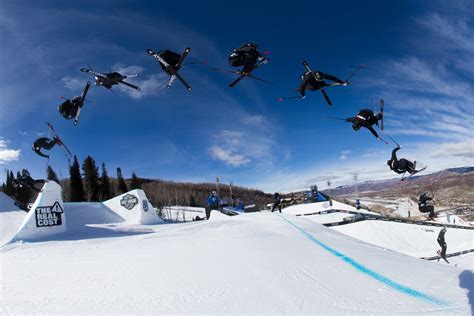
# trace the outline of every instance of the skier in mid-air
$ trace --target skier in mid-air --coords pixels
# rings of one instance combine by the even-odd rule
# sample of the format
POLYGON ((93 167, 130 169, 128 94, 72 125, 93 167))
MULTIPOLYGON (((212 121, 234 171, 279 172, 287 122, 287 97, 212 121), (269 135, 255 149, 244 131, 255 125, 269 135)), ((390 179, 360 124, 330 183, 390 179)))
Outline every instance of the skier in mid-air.
POLYGON ((303 99, 305 96, 305 91, 307 90, 314 91, 322 89, 328 86, 334 85, 335 84, 328 83, 324 80, 329 80, 337 84, 346 86, 348 83, 334 76, 324 73, 320 71, 307 71, 300 76, 302 81, 298 89, 298 91, 303 99))
POLYGON ((419 211, 423 213, 429 213, 428 218, 429 219, 433 219, 435 216, 434 210, 434 206, 426 202, 433 200, 433 198, 429 196, 426 192, 424 192, 420 195, 418 204, 419 206, 419 211))
POLYGON ((218 210, 219 206, 219 200, 216 191, 212 191, 207 200, 206 215, 206 219, 209 220, 211 212, 211 210, 218 210))
MULTIPOLYGON (((155 53, 159 56, 177 71, 178 70, 183 66, 179 64, 180 59, 181 55, 175 52, 168 50, 161 50, 155 53)), ((159 63, 160 66, 164 72, 171 76, 173 75, 167 66, 161 63, 159 63)))
POLYGON ((274 204, 273 204, 271 212, 274 212, 278 207, 278 209, 281 214, 281 198, 279 193, 275 193, 274 196, 274 204))
POLYGON ((262 56, 258 50, 258 45, 253 43, 249 43, 241 46, 233 51, 229 56, 229 62, 231 66, 235 67, 239 67, 243 66, 242 70, 239 71, 243 75, 250 75, 250 74, 256 66, 258 61, 265 62, 266 58, 262 56))
POLYGON ((352 127, 356 132, 362 127, 367 128, 376 138, 381 139, 380 137, 373 127, 374 124, 378 126, 379 125, 379 121, 383 119, 383 113, 381 112, 375 115, 373 111, 369 109, 361 109, 356 116, 349 118, 345 119, 346 122, 352 123, 352 127))
POLYGON ((35 153, 42 157, 50 159, 49 158, 49 156, 41 152, 41 149, 47 150, 51 150, 55 145, 62 145, 62 143, 60 139, 55 134, 52 139, 45 137, 38 138, 34 143, 32 148, 35 153))
POLYGON ((387 161, 387 165, 391 168, 390 169, 399 174, 403 174, 407 172, 410 174, 413 174, 419 172, 415 169, 416 163, 416 161, 412 162, 408 160, 403 158, 399 159, 397 159, 396 152, 402 147, 398 146, 394 149, 393 148, 391 159, 387 161))
POLYGON ((438 236, 437 241, 441 248, 442 248, 440 253, 441 257, 446 258, 446 254, 447 246, 445 239, 446 227, 443 227, 443 229, 441 229, 438 236))

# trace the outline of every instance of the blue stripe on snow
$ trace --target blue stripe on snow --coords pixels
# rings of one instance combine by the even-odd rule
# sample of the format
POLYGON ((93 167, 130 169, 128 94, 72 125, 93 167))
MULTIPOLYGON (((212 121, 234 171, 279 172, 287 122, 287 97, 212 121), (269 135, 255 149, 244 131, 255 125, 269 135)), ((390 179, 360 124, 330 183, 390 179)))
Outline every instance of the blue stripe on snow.
POLYGON ((355 260, 341 253, 325 244, 317 239, 312 235, 283 216, 277 213, 281 217, 288 223, 300 231, 303 235, 329 252, 340 258, 344 261, 348 263, 361 272, 386 285, 400 292, 408 295, 428 302, 437 305, 448 307, 449 303, 436 298, 398 283, 372 270, 355 261, 355 260))

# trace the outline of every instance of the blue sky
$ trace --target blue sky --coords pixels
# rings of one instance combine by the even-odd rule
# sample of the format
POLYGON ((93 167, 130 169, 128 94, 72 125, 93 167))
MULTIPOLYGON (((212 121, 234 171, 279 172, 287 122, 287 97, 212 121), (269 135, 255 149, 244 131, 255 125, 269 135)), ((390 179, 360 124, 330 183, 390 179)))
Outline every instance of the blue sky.
MULTIPOLYGON (((315 183, 325 189, 328 178, 336 185, 353 183, 353 173, 358 173, 361 180, 374 180, 393 176, 385 163, 394 147, 377 141, 366 129, 355 133, 349 125, 327 117, 351 117, 361 108, 371 108, 370 99, 386 99, 386 132, 404 146, 399 156, 415 160, 432 172, 448 167, 474 164, 473 122, 474 80, 474 6, 472 1, 398 1, 389 3, 377 1, 339 1, 333 4, 307 1, 296 4, 240 1, 241 8, 230 8, 229 3, 181 1, 179 5, 154 1, 77 1, 71 4, 63 1, 2 1, 0 5, 0 60, 2 67, 0 78, 0 167, 15 170, 27 167, 36 178, 44 178, 46 161, 31 152, 31 142, 47 131, 45 121, 51 122, 67 145, 81 161, 89 154, 99 163, 105 162, 111 175, 119 165, 128 178, 134 170, 139 176, 179 181, 210 182, 219 174, 223 181, 270 191, 288 191, 301 189, 315 183), (270 62, 254 74, 277 84, 272 86, 246 79, 230 90, 227 85, 234 77, 213 71, 203 64, 183 67, 181 73, 194 88, 190 94, 177 81, 170 91, 165 88, 167 78, 145 50, 168 49, 179 52, 189 45, 192 49, 187 61, 208 61, 210 66, 227 68, 227 56, 235 48, 247 42, 257 42, 261 49, 270 51, 270 62), (61 95, 70 98, 80 93, 85 83, 92 78, 78 70, 87 64, 99 71, 118 71, 124 74, 140 72, 142 76, 132 81, 143 89, 138 93, 126 87, 114 87, 115 94, 101 87, 93 86, 88 96, 95 104, 86 103, 78 127, 61 117, 57 110, 61 95), (276 98, 290 95, 299 83, 303 59, 314 68, 344 78, 358 63, 369 66, 355 76, 350 86, 326 89, 335 106, 328 108, 319 92, 308 93, 306 99, 278 102, 276 98)), ((50 164, 63 177, 68 177, 67 162, 59 149, 53 149, 50 164)))

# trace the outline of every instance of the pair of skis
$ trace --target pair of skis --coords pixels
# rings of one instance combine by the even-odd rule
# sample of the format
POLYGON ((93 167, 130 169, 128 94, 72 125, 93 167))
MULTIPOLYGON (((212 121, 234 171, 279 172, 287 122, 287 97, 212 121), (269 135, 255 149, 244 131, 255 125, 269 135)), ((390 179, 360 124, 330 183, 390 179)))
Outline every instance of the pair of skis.
POLYGON ((91 85, 91 82, 88 81, 84 89, 82 94, 81 99, 78 110, 74 119, 74 126, 77 126, 79 121, 80 113, 86 99, 85 99, 89 89, 91 85))
POLYGON ((154 52, 150 49, 147 49, 147 53, 154 57, 158 62, 164 66, 169 73, 171 73, 171 76, 167 84, 167 88, 171 88, 172 85, 177 78, 184 85, 188 91, 192 91, 192 87, 184 80, 178 72, 178 70, 182 65, 185 59, 191 50, 188 46, 184 51, 176 65, 171 65, 162 58, 159 54, 154 52))
POLYGON ((249 73, 243 73, 242 71, 238 71, 226 70, 220 68, 216 68, 212 67, 211 69, 214 70, 238 75, 238 76, 234 81, 229 84, 229 87, 233 87, 238 83, 245 77, 247 77, 269 84, 274 84, 270 82, 260 78, 253 76, 252 73, 254 70, 268 63, 269 59, 265 58, 258 63, 253 67, 249 73))
MULTIPOLYGON (((441 259, 442 258, 446 263, 450 264, 451 263, 447 260, 446 256, 442 256, 441 253, 441 251, 439 250, 437 250, 437 253, 441 259)), ((439 257, 438 260, 439 262, 439 257)))
POLYGON ((51 123, 47 122, 46 123, 47 127, 48 125, 49 131, 49 135, 50 137, 52 132, 54 135, 60 142, 58 145, 62 147, 65 151, 65 154, 69 162, 72 157, 72 153, 71 152, 58 135, 51 123))

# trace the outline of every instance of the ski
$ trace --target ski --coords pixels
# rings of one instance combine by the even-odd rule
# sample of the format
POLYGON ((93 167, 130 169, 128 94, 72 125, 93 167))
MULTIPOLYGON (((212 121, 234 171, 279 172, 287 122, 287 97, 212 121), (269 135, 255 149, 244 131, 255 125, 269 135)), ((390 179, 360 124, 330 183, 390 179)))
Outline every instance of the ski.
POLYGON ((332 105, 332 103, 324 89, 320 89, 321 93, 322 91, 323 96, 327 103, 330 108, 332 105))
POLYGON ((437 250, 437 253, 441 259, 442 258, 446 263, 450 264, 450 263, 445 256, 442 256, 440 250, 437 250))
POLYGON ((252 73, 254 70, 268 63, 269 59, 265 58, 262 60, 254 66, 248 74, 245 74, 241 71, 232 71, 224 70, 217 68, 211 68, 211 69, 230 73, 237 74, 239 77, 229 84, 229 87, 233 87, 238 83, 245 77, 253 78, 253 79, 269 84, 274 84, 272 83, 257 77, 253 76, 252 73))
POLYGON ((147 53, 149 54, 158 60, 158 62, 159 62, 166 67, 169 72, 179 80, 181 81, 188 91, 192 91, 192 87, 180 76, 175 68, 170 65, 163 59, 157 54, 152 51, 151 49, 147 49, 147 53))
POLYGON ((70 157, 72 157, 72 153, 71 152, 64 143, 58 135, 55 130, 51 123, 47 122, 46 123, 52 132, 53 132, 54 136, 58 138, 60 142, 60 144, 57 144, 64 148, 67 152, 68 154, 69 152, 70 157))
POLYGON ((92 82, 88 81, 83 91, 83 93, 81 97, 81 103, 74 119, 74 126, 76 126, 78 125, 80 113, 85 101, 86 101, 86 97, 89 89, 91 85, 91 83, 92 82))
POLYGON ((402 177, 401 181, 404 181, 409 178, 415 175, 420 172, 424 171, 427 167, 425 167, 419 170, 417 170, 409 175, 405 177, 402 177))
MULTIPOLYGON (((175 66, 176 71, 178 71, 181 67, 185 59, 189 53, 191 49, 189 47, 185 49, 178 62, 175 66)), ((167 89, 171 88, 172 85, 176 79, 176 76, 174 75, 173 74, 167 84, 167 89)))

